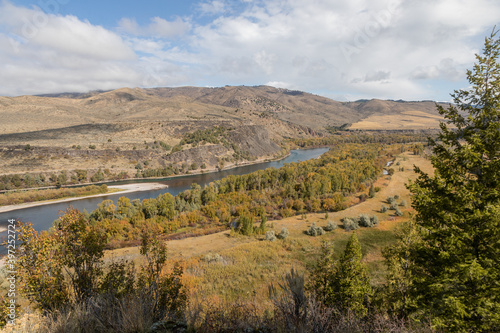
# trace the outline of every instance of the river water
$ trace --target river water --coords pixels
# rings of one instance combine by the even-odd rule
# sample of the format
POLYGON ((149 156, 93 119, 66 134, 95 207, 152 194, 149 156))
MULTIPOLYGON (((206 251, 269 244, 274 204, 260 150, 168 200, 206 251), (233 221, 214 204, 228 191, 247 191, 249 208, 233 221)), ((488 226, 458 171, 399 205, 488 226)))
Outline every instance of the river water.
MULTIPOLYGON (((320 156, 328 150, 328 148, 314 148, 316 149, 296 150, 292 150, 289 156, 279 161, 266 162, 262 163, 238 167, 218 172, 202 174, 151 180, 152 179, 144 179, 132 181, 124 181, 107 184, 111 185, 137 183, 141 182, 144 183, 152 182, 166 184, 168 188, 122 194, 119 193, 111 195, 92 198, 82 198, 71 201, 21 209, 3 213, 0 213, 0 226, 5 227, 10 219, 14 219, 25 222, 31 222, 37 231, 48 230, 59 216, 61 211, 65 211, 70 205, 82 211, 86 209, 89 213, 96 209, 98 204, 107 199, 113 200, 116 203, 119 197, 125 196, 131 199, 129 200, 138 199, 155 198, 161 194, 169 192, 174 196, 183 191, 190 188, 192 183, 196 183, 202 186, 231 175, 244 175, 255 171, 273 167, 278 168, 287 163, 302 161, 316 158, 320 156)), ((5 237, 6 232, 0 234, 5 237)))

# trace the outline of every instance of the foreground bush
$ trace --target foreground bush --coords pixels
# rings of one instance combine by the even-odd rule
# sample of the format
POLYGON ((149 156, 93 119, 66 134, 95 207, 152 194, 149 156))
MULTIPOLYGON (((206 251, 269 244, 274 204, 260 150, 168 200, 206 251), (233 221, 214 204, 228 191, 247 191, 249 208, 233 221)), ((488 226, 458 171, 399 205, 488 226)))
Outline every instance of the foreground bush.
POLYGON ((265 235, 265 240, 271 241, 275 241, 277 239, 274 231, 267 231, 265 235))
POLYGON ((136 269, 134 264, 126 261, 114 262, 106 266, 103 261, 103 251, 107 241, 105 234, 94 225, 89 224, 84 215, 75 209, 69 208, 66 213, 57 220, 52 231, 39 233, 35 231, 31 225, 19 224, 19 239, 23 244, 18 263, 18 275, 20 291, 50 322, 49 328, 54 327, 54 332, 144 332, 154 323, 160 322, 168 318, 181 319, 186 302, 186 294, 180 279, 184 271, 180 265, 176 265, 168 275, 163 272, 166 264, 167 254, 166 244, 157 238, 157 231, 144 227, 140 252, 146 263, 136 269))

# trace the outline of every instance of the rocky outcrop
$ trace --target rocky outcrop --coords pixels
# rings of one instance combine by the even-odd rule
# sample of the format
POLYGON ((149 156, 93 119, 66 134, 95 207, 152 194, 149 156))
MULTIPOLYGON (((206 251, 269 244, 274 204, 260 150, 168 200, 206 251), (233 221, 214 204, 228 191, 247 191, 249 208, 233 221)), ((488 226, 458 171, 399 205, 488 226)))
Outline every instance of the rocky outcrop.
POLYGON ((232 142, 236 144, 241 151, 245 151, 256 157, 267 156, 272 155, 280 151, 281 149, 278 145, 271 140, 265 127, 254 125, 250 125, 248 126, 241 126, 233 130, 228 132, 228 139, 232 142))

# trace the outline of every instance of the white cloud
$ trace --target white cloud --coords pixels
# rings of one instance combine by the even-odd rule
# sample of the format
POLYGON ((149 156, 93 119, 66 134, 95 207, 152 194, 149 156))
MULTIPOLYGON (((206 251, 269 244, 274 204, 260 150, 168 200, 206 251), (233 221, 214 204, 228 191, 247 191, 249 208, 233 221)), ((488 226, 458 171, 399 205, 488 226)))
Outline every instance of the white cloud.
POLYGON ((198 9, 201 13, 203 15, 214 15, 221 14, 227 11, 228 9, 228 5, 224 2, 226 1, 218 0, 213 0, 211 1, 203 2, 198 5, 198 9))
POLYGON ((135 52, 115 33, 72 16, 62 16, 47 14, 38 9, 28 9, 16 6, 4 1, 0 7, 0 79, 10 84, 2 86, 0 94, 5 95, 34 94, 68 91, 85 91, 95 89, 108 89, 133 84, 142 74, 133 69, 137 58, 135 52))
POLYGON ((172 21, 168 21, 159 17, 153 17, 149 25, 145 26, 139 26, 135 19, 127 18, 121 19, 118 24, 120 29, 126 33, 138 36, 145 36, 161 38, 175 38, 186 34, 191 28, 191 24, 190 22, 179 17, 172 21))
POLYGON ((44 13, 40 10, 16 7, 5 1, 0 8, 0 20, 13 39, 19 42, 18 46, 25 46, 25 49, 36 47, 63 54, 68 53, 103 60, 133 60, 135 56, 131 49, 126 46, 118 35, 99 26, 95 26, 86 21, 82 21, 73 16, 58 16, 44 13))
POLYGON ((351 98, 437 99, 446 100, 449 93, 464 85, 465 69, 471 67, 476 53, 500 16, 500 3, 496 0, 429 0, 421 1, 399 0, 265 0, 243 0, 239 1, 205 0, 192 7, 196 10, 192 17, 175 17, 172 21, 154 16, 147 25, 139 25, 134 18, 124 18, 118 22, 117 33, 71 16, 44 15, 49 19, 38 17, 42 12, 5 3, 0 6, 0 77, 13 83, 2 90, 0 94, 41 93, 48 89, 66 91, 71 87, 84 87, 88 90, 116 85, 129 86, 179 85, 221 86, 227 84, 259 84, 266 83, 333 96, 347 96, 351 98), (25 21, 34 23, 36 33, 30 36, 29 25, 25 21))
POLYGON ((474 59, 473 55, 481 45, 481 41, 498 19, 500 11, 500 3, 491 0, 433 1, 396 1, 388 0, 370 1, 366 0, 348 1, 315 1, 284 0, 253 3, 238 15, 220 17, 209 25, 196 27, 194 36, 199 52, 205 55, 202 61, 212 64, 214 69, 227 67, 230 54, 232 79, 237 76, 239 69, 241 82, 290 82, 301 89, 309 91, 342 91, 353 89, 350 93, 363 97, 423 99, 431 95, 447 95, 450 91, 436 92, 425 80, 457 80, 465 78, 465 69, 471 66, 474 59), (350 52, 343 52, 342 46, 348 46, 350 52))

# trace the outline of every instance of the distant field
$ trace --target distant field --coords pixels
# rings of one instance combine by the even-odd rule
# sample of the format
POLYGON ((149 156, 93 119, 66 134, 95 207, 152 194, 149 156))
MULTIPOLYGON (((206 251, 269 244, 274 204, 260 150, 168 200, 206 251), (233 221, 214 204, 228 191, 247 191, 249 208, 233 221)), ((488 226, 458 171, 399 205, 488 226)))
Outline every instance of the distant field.
POLYGON ((376 115, 370 116, 352 125, 349 129, 366 130, 389 130, 412 129, 438 129, 440 120, 441 121, 445 119, 441 116, 420 111, 405 111, 400 114, 394 115, 376 115))

